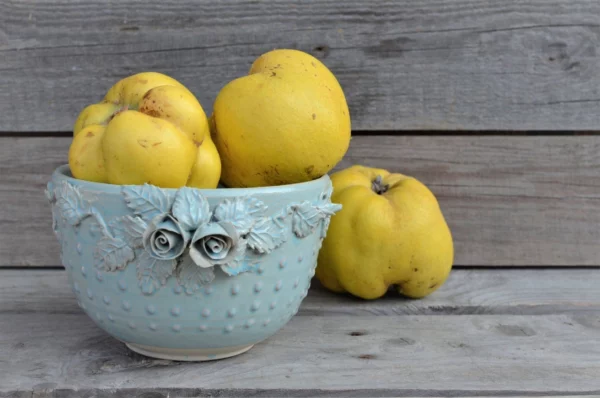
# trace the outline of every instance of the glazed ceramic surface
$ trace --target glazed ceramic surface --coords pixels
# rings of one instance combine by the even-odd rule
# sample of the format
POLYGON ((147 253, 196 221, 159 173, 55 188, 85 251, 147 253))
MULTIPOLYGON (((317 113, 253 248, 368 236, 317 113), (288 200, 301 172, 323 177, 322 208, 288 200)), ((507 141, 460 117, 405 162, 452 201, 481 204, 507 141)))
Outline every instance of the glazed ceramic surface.
POLYGON ((240 353, 275 333, 295 314, 307 292, 315 271, 317 255, 332 215, 341 207, 330 202, 332 187, 328 176, 306 183, 264 188, 199 190, 191 188, 163 189, 152 186, 120 186, 88 182, 72 178, 67 165, 55 170, 46 193, 52 207, 53 228, 62 247, 62 261, 69 275, 70 286, 81 308, 104 330, 138 352, 155 357, 197 360, 225 357, 240 353))

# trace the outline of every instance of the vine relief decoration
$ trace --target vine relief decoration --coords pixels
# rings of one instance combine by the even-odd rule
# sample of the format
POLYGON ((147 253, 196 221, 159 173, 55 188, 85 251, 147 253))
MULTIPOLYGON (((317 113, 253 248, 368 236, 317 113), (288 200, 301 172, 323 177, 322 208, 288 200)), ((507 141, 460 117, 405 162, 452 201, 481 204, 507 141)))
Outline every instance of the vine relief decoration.
POLYGON ((263 256, 273 251, 286 242, 290 233, 285 219, 291 216, 291 230, 297 238, 304 238, 318 230, 321 238, 325 237, 331 216, 341 209, 341 205, 329 203, 332 190, 331 183, 314 204, 308 201, 291 204, 273 215, 267 215, 267 205, 259 199, 249 196, 224 199, 211 210, 208 202, 198 189, 185 187, 178 189, 174 195, 169 195, 167 191, 151 185, 123 186, 121 192, 124 201, 132 214, 114 218, 106 222, 93 203, 83 198, 79 188, 63 180, 57 187, 50 181, 46 191, 47 200, 53 205, 53 229, 60 240, 59 219, 77 230, 85 219, 90 218, 92 223, 90 230, 102 234, 94 250, 94 265, 99 271, 114 272, 122 270, 131 263, 135 264, 139 287, 144 294, 151 295, 164 286, 169 278, 175 276, 187 294, 194 294, 202 285, 211 283, 215 276, 214 269, 219 266, 227 275, 234 276, 244 272, 252 272, 256 270, 263 256))

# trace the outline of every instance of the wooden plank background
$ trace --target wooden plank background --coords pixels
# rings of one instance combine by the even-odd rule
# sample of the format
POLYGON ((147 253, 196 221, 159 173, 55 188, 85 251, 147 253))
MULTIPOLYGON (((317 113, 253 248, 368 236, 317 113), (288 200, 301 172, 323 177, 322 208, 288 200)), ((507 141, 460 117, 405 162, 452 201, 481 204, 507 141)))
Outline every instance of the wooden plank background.
POLYGON ((299 48, 321 58, 341 80, 350 104, 355 134, 349 153, 337 168, 361 163, 413 175, 428 185, 438 197, 456 241, 456 265, 466 266, 600 266, 600 138, 594 134, 600 124, 600 21, 600 3, 595 0, 399 0, 301 1, 164 1, 98 2, 90 0, 0 1, 0 222, 0 266, 58 266, 58 245, 50 231, 50 216, 42 190, 54 167, 66 162, 70 128, 81 107, 98 100, 117 79, 142 70, 159 70, 178 78, 195 92, 208 112, 219 89, 230 80, 244 74, 255 57, 272 48, 299 48))
POLYGON ((71 129, 75 115, 88 103, 96 102, 117 79, 142 70, 157 70, 175 76, 196 94, 208 112, 219 89, 227 82, 246 73, 254 58, 276 47, 298 48, 317 55, 335 72, 347 94, 355 130, 595 130, 600 123, 600 20, 600 3, 596 0, 358 0, 338 1, 316 0, 291 2, 286 0, 254 1, 201 1, 183 0, 108 2, 89 0, 10 0, 0 2, 0 131, 63 131, 71 129))
MULTIPOLYGON (((427 183, 437 196, 454 235, 457 265, 530 266, 599 265, 600 254, 600 136, 548 137, 516 136, 381 136, 375 137, 361 136, 353 138, 350 151, 339 167, 357 163, 386 168, 412 175, 427 183)), ((0 148, 0 217, 9 228, 0 229, 0 266, 49 266, 59 264, 58 245, 52 232, 50 212, 43 190, 51 172, 56 166, 65 163, 70 137, 10 137, 0 141, 7 143, 0 148)))

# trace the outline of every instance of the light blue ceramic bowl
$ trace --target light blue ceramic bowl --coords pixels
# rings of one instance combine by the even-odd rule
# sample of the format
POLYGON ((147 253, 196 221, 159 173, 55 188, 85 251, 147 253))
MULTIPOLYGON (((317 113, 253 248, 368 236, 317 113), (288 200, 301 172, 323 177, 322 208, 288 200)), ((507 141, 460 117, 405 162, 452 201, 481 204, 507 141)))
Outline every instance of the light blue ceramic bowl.
POLYGON ((315 271, 317 255, 329 224, 329 218, 341 207, 330 203, 332 186, 328 175, 310 182, 283 186, 245 189, 163 189, 152 186, 120 186, 83 181, 71 177, 68 165, 55 170, 46 193, 52 207, 54 229, 62 248, 62 261, 69 275, 69 283, 81 307, 100 327, 135 351, 153 357, 182 360, 204 360, 222 358, 242 353, 279 330, 297 311, 308 290, 315 271))

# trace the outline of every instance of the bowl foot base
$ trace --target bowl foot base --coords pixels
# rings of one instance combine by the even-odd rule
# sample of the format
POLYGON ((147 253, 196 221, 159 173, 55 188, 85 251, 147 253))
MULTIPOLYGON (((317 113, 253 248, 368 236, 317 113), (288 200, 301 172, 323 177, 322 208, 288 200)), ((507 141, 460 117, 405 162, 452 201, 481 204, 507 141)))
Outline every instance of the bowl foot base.
POLYGON ((182 361, 208 361, 227 358, 241 354, 251 349, 253 345, 208 349, 174 349, 149 346, 131 343, 125 343, 127 347, 133 351, 146 356, 155 358, 182 361))

